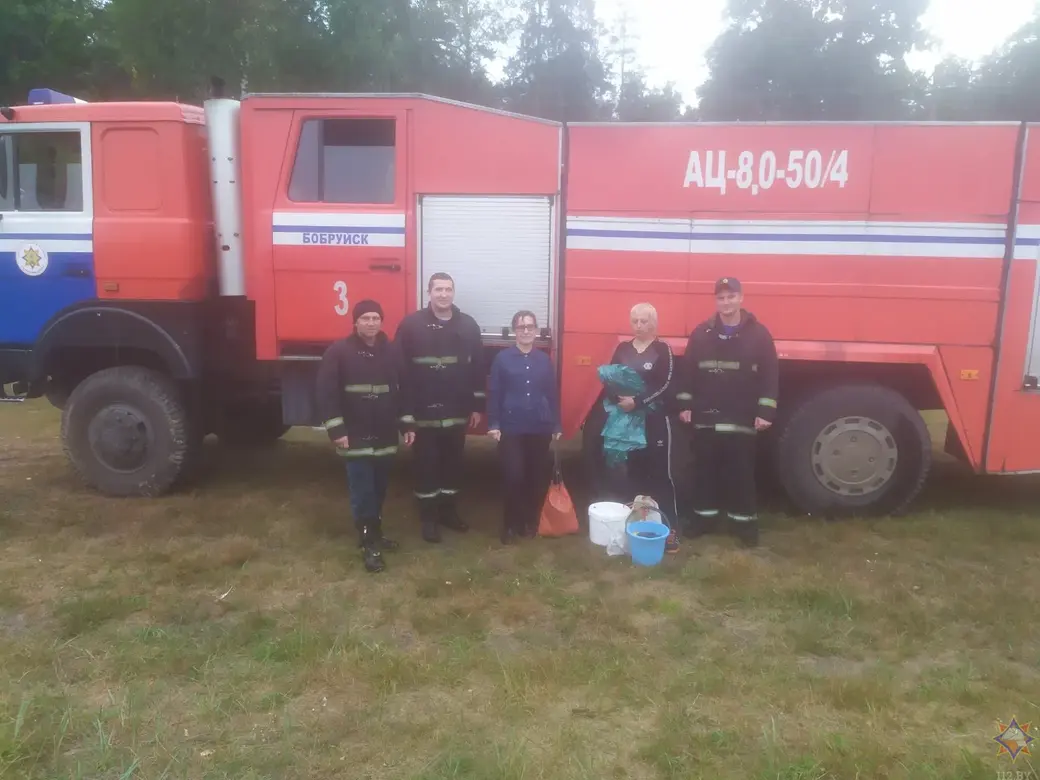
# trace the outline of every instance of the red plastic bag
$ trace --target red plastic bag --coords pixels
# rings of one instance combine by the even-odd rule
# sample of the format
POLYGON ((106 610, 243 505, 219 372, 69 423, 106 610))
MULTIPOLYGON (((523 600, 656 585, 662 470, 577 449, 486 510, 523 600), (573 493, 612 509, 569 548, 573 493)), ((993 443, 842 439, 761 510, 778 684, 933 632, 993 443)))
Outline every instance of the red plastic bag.
POLYGON ((548 490, 541 512, 538 530, 538 535, 545 537, 556 537, 578 533, 579 529, 578 517, 568 490, 563 482, 558 453, 554 443, 554 469, 552 481, 548 490))

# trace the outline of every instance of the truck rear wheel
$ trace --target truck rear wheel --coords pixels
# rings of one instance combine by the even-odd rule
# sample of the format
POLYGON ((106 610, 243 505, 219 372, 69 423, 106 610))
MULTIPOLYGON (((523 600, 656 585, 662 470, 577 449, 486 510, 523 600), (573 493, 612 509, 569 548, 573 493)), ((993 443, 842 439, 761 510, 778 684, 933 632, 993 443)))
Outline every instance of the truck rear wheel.
POLYGON ((160 372, 137 366, 121 366, 102 370, 89 376, 73 390, 63 410, 61 432, 66 454, 77 472, 86 483, 103 494, 118 497, 154 497, 166 493, 179 481, 195 451, 187 409, 174 382, 160 372))
POLYGON ((894 514, 904 511, 922 489, 931 466, 931 440, 922 416, 901 394, 881 385, 857 384, 829 388, 804 398, 782 425, 776 448, 776 465, 784 489, 801 511, 830 517, 894 514))

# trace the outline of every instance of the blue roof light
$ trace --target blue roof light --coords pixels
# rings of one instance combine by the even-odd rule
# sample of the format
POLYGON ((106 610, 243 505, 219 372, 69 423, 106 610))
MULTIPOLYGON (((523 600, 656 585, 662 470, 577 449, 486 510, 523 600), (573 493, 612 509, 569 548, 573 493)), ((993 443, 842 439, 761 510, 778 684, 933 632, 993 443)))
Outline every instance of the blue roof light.
POLYGON ((70 96, 47 88, 37 88, 30 90, 28 98, 28 104, 33 105, 67 104, 80 103, 86 102, 70 96))

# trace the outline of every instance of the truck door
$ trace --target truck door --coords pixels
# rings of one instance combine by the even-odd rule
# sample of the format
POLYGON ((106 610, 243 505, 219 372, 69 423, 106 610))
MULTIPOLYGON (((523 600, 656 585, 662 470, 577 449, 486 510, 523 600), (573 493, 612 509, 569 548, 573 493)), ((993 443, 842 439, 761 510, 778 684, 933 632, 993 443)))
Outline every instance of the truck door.
POLYGON ((290 355, 347 335, 352 329, 351 309, 356 302, 368 298, 378 301, 384 310, 384 329, 391 338, 406 309, 405 256, 406 197, 405 148, 407 113, 403 111, 369 112, 330 110, 295 112, 293 138, 297 138, 286 193, 273 214, 273 259, 277 331, 281 354, 290 355))
POLYGON ((30 348, 49 319, 72 304, 96 297, 92 238, 93 208, 92 204, 90 128, 86 122, 0 125, 0 346, 30 348))

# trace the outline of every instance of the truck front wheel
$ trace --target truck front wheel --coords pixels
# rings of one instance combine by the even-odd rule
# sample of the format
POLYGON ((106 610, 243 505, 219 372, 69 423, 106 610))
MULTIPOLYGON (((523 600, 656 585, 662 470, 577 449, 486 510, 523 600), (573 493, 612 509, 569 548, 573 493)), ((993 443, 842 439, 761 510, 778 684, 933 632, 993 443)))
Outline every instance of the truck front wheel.
POLYGON ((833 387, 810 395, 802 400, 782 425, 776 448, 776 465, 784 489, 799 509, 809 514, 836 517, 860 514, 869 515, 898 514, 906 509, 923 487, 931 465, 931 440, 922 416, 903 396, 887 387, 870 383, 833 387))
POLYGON ((175 383, 163 374, 138 366, 121 366, 102 370, 89 376, 74 389, 63 409, 61 431, 66 454, 75 469, 88 485, 106 495, 118 497, 155 497, 168 492, 184 474, 195 451, 187 409, 175 383))

